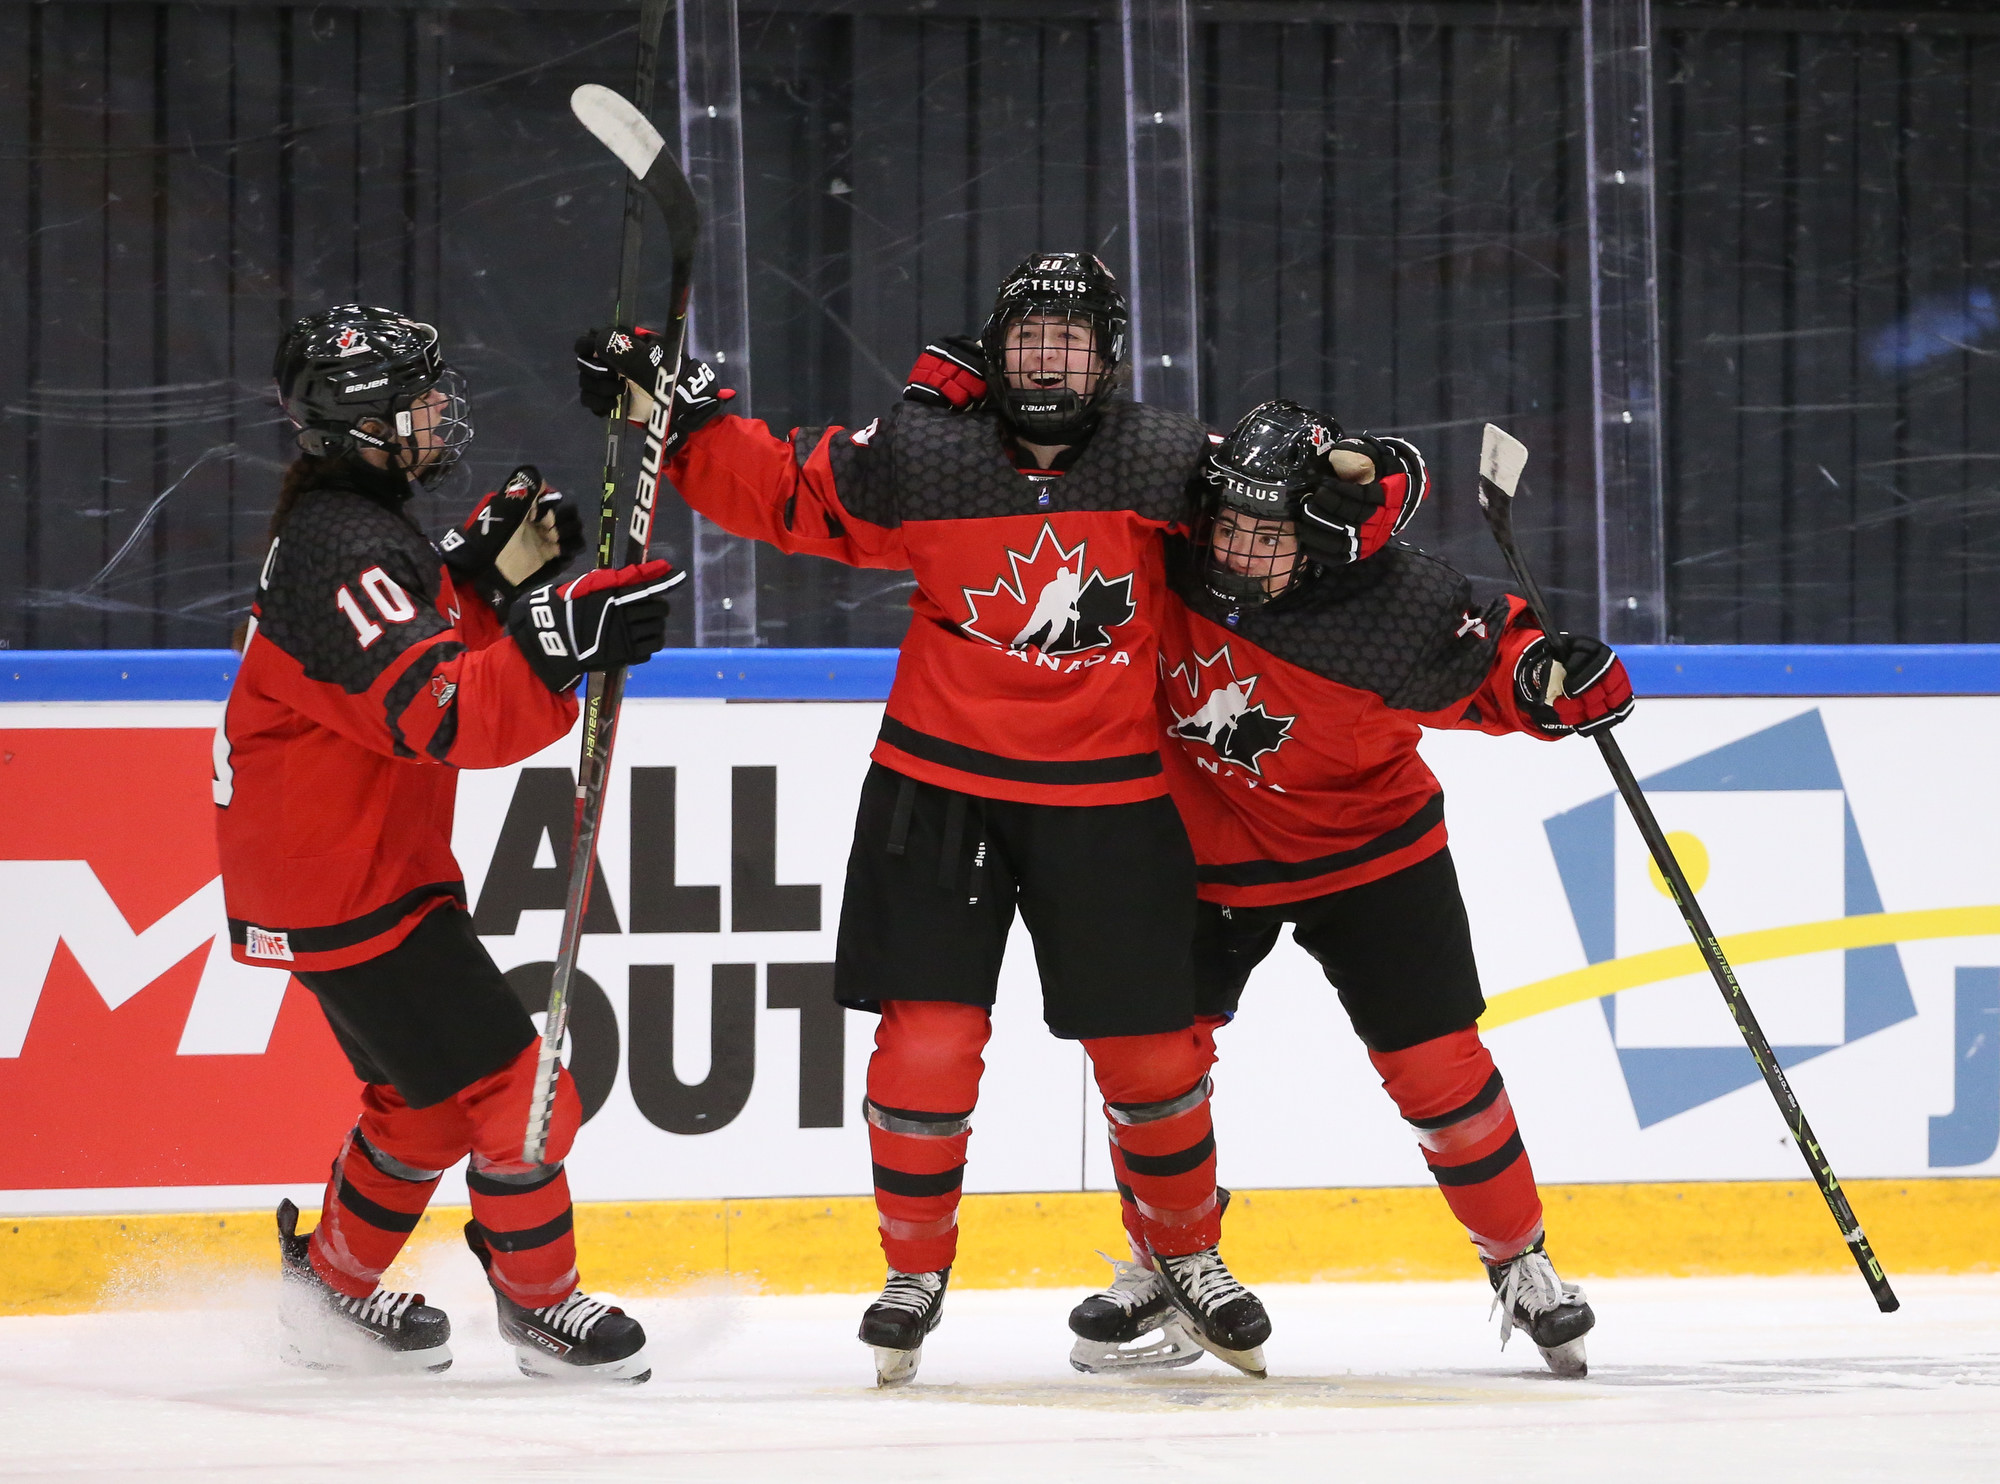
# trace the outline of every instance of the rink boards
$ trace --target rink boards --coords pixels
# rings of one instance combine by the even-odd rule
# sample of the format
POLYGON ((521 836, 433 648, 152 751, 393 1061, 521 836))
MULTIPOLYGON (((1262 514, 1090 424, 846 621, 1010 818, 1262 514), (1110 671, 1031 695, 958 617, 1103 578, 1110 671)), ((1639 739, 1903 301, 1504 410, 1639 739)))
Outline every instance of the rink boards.
MULTIPOLYGON (((1989 762, 2000 697, 1999 666, 1980 650, 1655 651, 1633 657, 1643 705, 1619 734, 1841 1176, 1894 1181, 1913 1230, 1965 1242, 1925 1264, 1959 1268, 2000 1247, 2000 1204, 1982 1180, 1954 1195, 1911 1184, 2000 1174, 2000 785, 1989 762), (1674 695, 1735 688, 1787 695, 1674 695)), ((685 652, 644 672, 623 726, 601 853, 600 913, 585 938, 571 1062, 592 1115, 569 1162, 578 1200, 646 1208, 651 1231, 686 1230, 689 1270, 706 1268, 708 1221, 731 1270, 769 1226, 772 1251, 867 1248, 867 1143, 857 1113, 873 1020, 826 1008, 849 826, 892 659, 872 652, 685 652)), ((9 1214, 229 1212, 315 1198, 330 1150, 352 1115, 354 1083, 302 988, 223 954, 207 761, 230 656, 7 656, 0 689, 0 1085, 16 1126, 0 1147, 0 1198, 9 1214)), ((1429 734, 1423 751, 1440 778, 1490 1007, 1486 1023, 1539 1177, 1549 1186, 1677 1188, 1675 1200, 1800 1203, 1801 1187, 1744 1185, 1733 1197, 1707 1182, 1796 1182, 1800 1159, 1588 743, 1429 734)), ((1258 972, 1222 1044, 1215 1105, 1223 1181, 1264 1195, 1271 1241, 1295 1243, 1380 1189, 1383 1246, 1408 1248, 1436 1205, 1420 1158, 1313 962, 1287 941, 1258 972)), ((1051 1198, 977 1203, 1029 1240, 1113 1242, 1108 1162, 1080 1051, 1043 1030, 1032 956, 1018 929, 1007 959, 966 1190, 1051 1198)), ((557 935, 575 741, 512 768, 463 775, 455 841, 481 937, 529 1001, 542 997, 557 935)), ((1603 1216, 1636 1256, 1672 1223, 1603 1216)), ((1586 1191, 1568 1201, 1607 1212, 1640 1196, 1586 1191)), ((147 1227, 199 1244, 199 1223, 147 1227)), ((1738 1233, 1758 1221, 1712 1209, 1738 1233)))

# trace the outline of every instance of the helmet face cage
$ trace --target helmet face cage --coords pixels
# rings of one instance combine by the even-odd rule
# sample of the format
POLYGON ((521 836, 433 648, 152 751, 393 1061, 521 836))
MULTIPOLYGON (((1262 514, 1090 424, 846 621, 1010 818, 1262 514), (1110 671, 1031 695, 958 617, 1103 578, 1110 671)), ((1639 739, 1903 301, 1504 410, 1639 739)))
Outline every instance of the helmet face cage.
POLYGON ((1311 564, 1297 536, 1297 519, 1301 500, 1327 472, 1323 453, 1342 435, 1338 424, 1291 402, 1268 402, 1252 410, 1210 456, 1203 475, 1206 486, 1203 516, 1197 527, 1197 549, 1203 581, 1212 595, 1234 607, 1259 607, 1291 589, 1306 575, 1311 564))
POLYGON ((435 327, 385 309, 344 304, 294 323, 281 342, 273 369, 282 406, 300 431, 300 447, 309 454, 323 457, 367 446, 390 454, 393 468, 427 488, 436 486, 457 463, 473 437, 462 378, 443 363, 435 327), (370 433, 362 424, 380 424, 380 431, 370 433))
POLYGON ((1030 441, 1065 442, 1082 435, 1115 383, 1117 369, 1124 356, 1129 314, 1113 276, 1093 254, 1044 254, 1025 260, 1002 285, 981 341, 989 367, 989 385, 1000 392, 996 402, 1005 420, 1030 441))
POLYGON ((456 370, 446 366, 433 386, 393 414, 399 444, 392 452, 393 465, 427 490, 436 488, 457 465, 475 436, 463 378, 456 370))

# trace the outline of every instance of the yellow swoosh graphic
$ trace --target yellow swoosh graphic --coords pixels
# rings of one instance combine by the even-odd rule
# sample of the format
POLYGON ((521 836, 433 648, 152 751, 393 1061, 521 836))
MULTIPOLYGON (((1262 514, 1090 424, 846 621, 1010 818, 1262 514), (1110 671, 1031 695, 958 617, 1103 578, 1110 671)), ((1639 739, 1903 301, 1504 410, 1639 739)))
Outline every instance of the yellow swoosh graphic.
MULTIPOLYGON (((1720 947, 1733 966, 1830 950, 1869 947, 1924 939, 2000 935, 2000 904, 1866 914, 1720 937, 1720 947)), ((1515 988, 1491 998, 1479 1024, 1486 1030, 1598 997, 1706 970, 1698 947, 1691 941, 1675 947, 1612 959, 1515 988)))

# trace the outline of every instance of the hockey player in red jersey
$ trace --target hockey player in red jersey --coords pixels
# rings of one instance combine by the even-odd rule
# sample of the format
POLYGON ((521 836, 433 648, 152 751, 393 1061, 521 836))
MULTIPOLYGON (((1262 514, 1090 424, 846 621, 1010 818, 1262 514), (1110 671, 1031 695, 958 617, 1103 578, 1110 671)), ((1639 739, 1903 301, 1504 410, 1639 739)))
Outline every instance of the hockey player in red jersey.
MULTIPOLYGON (((1000 391, 968 415, 907 399, 867 425, 772 434, 760 423, 726 415, 708 367, 687 368, 678 387, 667 475, 694 508, 735 533, 856 565, 915 572, 914 615, 862 795, 839 929, 835 992, 843 1003, 881 1013, 866 1102, 887 1285, 861 1323, 884 1385, 914 1376, 923 1339, 937 1323, 957 1244, 956 1211, 1002 951, 1017 908, 1034 940, 1049 1027, 1082 1042, 1093 1063, 1113 1141, 1128 1161, 1138 1234, 1190 1329, 1207 1348, 1256 1372, 1269 1321, 1221 1262, 1205 1052, 1192 1030, 1191 922, 1195 864, 1166 788, 1155 716, 1156 634, 1164 600, 1161 535, 1186 520, 1188 486, 1210 443, 1199 422, 1115 395, 1127 314, 1111 274, 1091 255, 1057 253, 1028 258, 1004 283, 980 344, 960 347, 960 372, 1000 391)), ((646 335, 614 329, 579 342, 586 406, 608 406, 623 379, 650 388, 659 356, 646 335)))
MULTIPOLYGON (((1517 597, 1474 606, 1467 581, 1447 564, 1392 539, 1422 502, 1428 477, 1417 450, 1397 438, 1344 438, 1334 420, 1282 401, 1250 412, 1208 460, 1204 517, 1191 540, 1169 539, 1168 571, 1179 602, 1161 628, 1161 698, 1169 775, 1198 856, 1200 883, 1196 953, 1202 1027, 1211 1035, 1233 1016, 1246 981, 1285 927, 1321 964, 1493 1283, 1504 1342, 1514 1326, 1527 1330, 1556 1374, 1582 1375, 1593 1314, 1579 1288, 1561 1282, 1543 1248, 1543 1208, 1502 1079, 1475 1026, 1484 1006, 1459 887, 1447 847, 1441 790, 1416 750, 1424 726, 1554 738, 1610 727, 1630 713, 1634 699, 1621 662, 1596 638, 1542 634, 1517 597), (1552 662, 1567 676, 1551 690, 1552 662)), ((1071 1316, 1080 1368, 1185 1362, 1195 1352, 1175 1331, 1162 1288, 1139 1248, 1108 1291, 1085 1300, 1071 1316)))
POLYGON ((471 433, 456 375, 444 366, 435 329, 386 310, 348 304, 299 321, 284 335, 274 368, 281 402, 301 432, 275 513, 240 671, 217 736, 214 785, 219 849, 233 951, 245 964, 288 969, 315 995, 363 1087, 360 1118, 336 1154, 318 1228, 302 1238, 291 1202, 279 1205, 285 1359, 311 1367, 441 1371, 450 1364, 448 1318, 419 1295, 382 1290, 378 1281, 416 1225, 443 1171, 470 1155, 468 1242, 490 1276, 504 1336, 525 1374, 642 1382, 649 1374, 640 1324, 579 1290, 563 1157, 581 1121, 577 1093, 564 1072, 545 1164, 520 1162, 539 1036, 471 928, 450 843, 457 768, 512 764, 566 735, 578 714, 571 692, 583 672, 641 661, 662 644, 672 569, 658 562, 553 582, 581 541, 578 519, 525 467, 435 546, 404 511, 416 487, 433 485, 457 460, 471 433))

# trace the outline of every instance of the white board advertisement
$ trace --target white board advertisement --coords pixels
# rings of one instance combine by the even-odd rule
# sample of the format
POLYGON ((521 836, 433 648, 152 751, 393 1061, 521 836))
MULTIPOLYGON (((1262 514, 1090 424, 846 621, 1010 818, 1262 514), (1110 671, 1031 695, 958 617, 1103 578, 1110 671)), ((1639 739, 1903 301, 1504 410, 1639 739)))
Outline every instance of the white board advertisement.
MULTIPOLYGON (((2000 1163, 2000 859, 1989 844, 2000 807, 1984 734, 2000 722, 2000 697, 1648 700, 1618 733, 1719 934, 1754 946, 1738 973, 1835 1166, 1846 1178, 1993 1174, 2000 1163)), ((633 700, 622 724, 570 1053, 591 1114, 569 1163, 579 1200, 863 1194, 871 1187, 859 1108, 874 1019, 826 1004, 853 812, 880 704, 633 700)), ((1802 1163, 1711 982, 1699 972, 1654 973, 1645 956, 1688 941, 1592 744, 1431 733, 1423 751, 1445 786, 1452 847, 1496 1024, 1487 1032, 1543 1182, 1798 1178, 1802 1163), (1506 994, 1531 986, 1557 1007, 1522 1016, 1506 994)), ((0 849, 0 1032, 0 1086, 91 1060, 90 1034, 154 1040, 148 1055, 248 1076, 287 1034, 270 1030, 284 991, 189 959, 220 926, 218 893, 190 875, 175 901, 146 903, 46 834, 0 849), (117 905, 127 924, 65 958, 57 949, 102 917, 91 890, 117 905), (63 974, 82 974, 104 1004, 54 1004, 63 974)), ((1222 1180, 1240 1188, 1426 1184, 1425 1168, 1316 965, 1287 938, 1252 978, 1239 1018, 1221 1032, 1215 1108, 1222 1180)), ((1004 973, 965 1187, 976 1192, 1109 1189, 1100 1120, 1080 1049, 1046 1034, 1031 951, 1017 926, 1004 973)), ((571 739, 518 767, 462 775, 455 841, 479 931, 500 966, 538 999, 556 946, 575 754, 571 739)), ((311 1191, 317 1168, 220 1178, 191 1156, 162 1175, 11 1176, 0 1197, 13 1212, 218 1208, 311 1191)), ((0 707, 0 736, 116 731, 150 752, 212 724, 219 706, 129 703, 0 707)))

